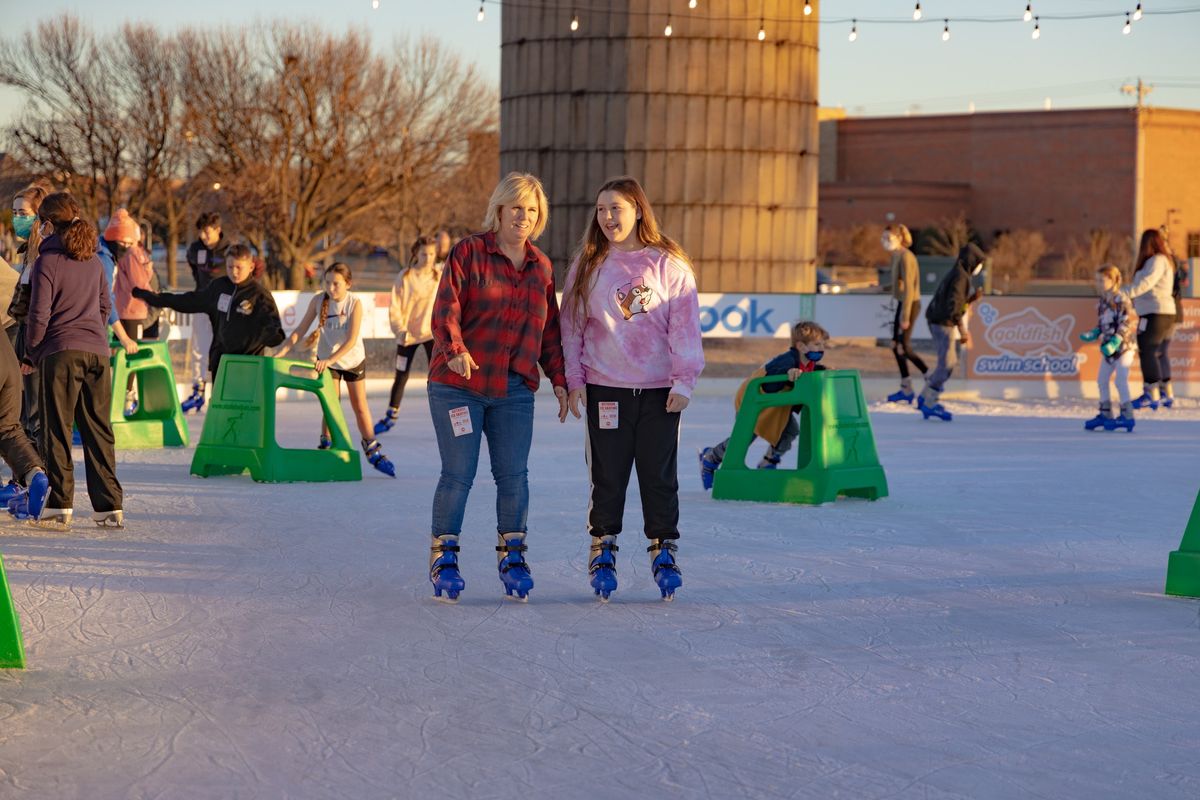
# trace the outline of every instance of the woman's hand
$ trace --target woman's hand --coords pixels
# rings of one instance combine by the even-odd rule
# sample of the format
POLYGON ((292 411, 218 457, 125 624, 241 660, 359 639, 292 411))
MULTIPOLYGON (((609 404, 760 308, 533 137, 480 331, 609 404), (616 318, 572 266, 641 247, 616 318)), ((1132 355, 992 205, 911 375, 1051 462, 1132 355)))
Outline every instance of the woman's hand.
POLYGON ((36 371, 36 367, 28 364, 22 363, 20 367, 22 375, 28 376, 32 374, 36 371))
POLYGON ((586 410, 586 388, 579 388, 569 392, 568 399, 568 403, 570 411, 577 419, 582 417, 582 411, 586 410))
POLYGON ((688 397, 671 392, 668 396, 666 404, 666 411, 669 413, 679 413, 688 407, 690 401, 688 397))
POLYGON ((479 370, 479 366, 467 351, 465 351, 459 355, 449 359, 447 364, 449 369, 453 372, 469 380, 473 370, 479 370))
POLYGON ((139 346, 137 342, 127 336, 119 339, 121 345, 127 355, 131 355, 136 354, 139 350, 139 346))
MULTIPOLYGON (((568 393, 564 386, 554 386, 554 393, 559 403, 559 412, 558 416, 560 423, 564 423, 568 413, 568 393)), ((575 417, 579 417, 578 412, 575 417)))
POLYGON ((314 368, 317 373, 320 374, 330 365, 331 361, 328 359, 318 359, 314 364, 314 368))

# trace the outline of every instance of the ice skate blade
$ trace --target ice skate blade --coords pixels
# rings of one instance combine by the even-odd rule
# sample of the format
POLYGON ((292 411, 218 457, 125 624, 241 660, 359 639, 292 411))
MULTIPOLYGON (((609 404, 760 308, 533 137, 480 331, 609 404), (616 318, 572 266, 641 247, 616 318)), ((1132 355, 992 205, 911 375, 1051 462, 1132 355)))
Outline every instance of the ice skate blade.
POLYGON ((529 603, 529 597, 528 593, 523 594, 511 592, 506 592, 505 598, 513 602, 524 603, 529 603))
POLYGON ((459 593, 456 592, 452 593, 448 592, 444 595, 439 591, 432 597, 436 602, 453 605, 459 603, 459 593))

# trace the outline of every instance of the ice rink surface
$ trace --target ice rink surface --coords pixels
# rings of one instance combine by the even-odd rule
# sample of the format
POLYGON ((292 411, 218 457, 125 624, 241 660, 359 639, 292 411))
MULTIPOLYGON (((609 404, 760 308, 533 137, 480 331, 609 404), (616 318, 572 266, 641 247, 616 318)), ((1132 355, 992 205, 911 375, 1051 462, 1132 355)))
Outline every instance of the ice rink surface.
MULTIPOLYGON (((423 390, 412 386, 396 429, 382 437, 399 479, 368 473, 362 483, 261 485, 244 478, 199 479, 187 475, 192 450, 120 453, 129 529, 100 533, 82 519, 69 534, 0 522, 0 545, 22 623, 29 669, 0 673, 0 798, 1089 798, 1197 798, 1200 786, 1200 601, 1162 596, 1167 554, 1177 546, 1200 484, 1200 410, 1142 414, 1135 434, 1083 433, 1084 403, 950 402, 954 423, 922 422, 914 410, 873 407, 873 425, 892 495, 877 502, 848 500, 816 508, 715 502, 700 490, 694 452, 727 436, 733 417, 728 399, 700 396, 685 413, 681 449, 683 587, 673 604, 662 603, 650 575, 636 489, 631 487, 619 564, 620 587, 608 606, 595 602, 587 585, 586 489, 581 424, 558 425, 549 395, 540 394, 531 465, 530 561, 537 584, 527 605, 504 600, 495 569, 493 488, 483 459, 462 538, 466 590, 459 605, 434 603, 426 573, 430 504, 439 466, 423 390)), ((315 405, 284 404, 282 439, 316 444, 315 405)), ((88 510, 79 469, 78 511, 88 510)))

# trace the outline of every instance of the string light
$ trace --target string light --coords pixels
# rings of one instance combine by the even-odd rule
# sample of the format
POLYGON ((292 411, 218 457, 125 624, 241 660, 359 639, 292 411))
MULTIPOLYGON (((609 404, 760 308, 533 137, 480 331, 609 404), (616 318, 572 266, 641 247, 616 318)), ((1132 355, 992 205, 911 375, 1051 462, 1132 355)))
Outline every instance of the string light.
POLYGON ((1126 13, 1126 19, 1124 24, 1122 33, 1125 35, 1129 35, 1132 30, 1132 26, 1130 18, 1130 14, 1126 13))
POLYGON ((1026 6, 1022 18, 1024 22, 1028 22, 1033 18, 1032 12, 1031 1, 1026 6))
POLYGON ((812 8, 809 0, 805 0, 805 4, 804 7, 803 12, 805 16, 810 16, 812 13, 812 8))
POLYGON ((477 22, 483 22, 485 18, 484 4, 481 2, 477 15, 477 22))
POLYGON ((666 25, 664 29, 664 37, 670 37, 673 33, 673 29, 670 20, 670 16, 668 13, 667 21, 666 25))
POLYGON ((1140 2, 1137 5, 1132 17, 1133 21, 1138 21, 1142 19, 1143 16, 1142 5, 1140 2))
POLYGON ((917 2, 914 9, 912 16, 914 21, 922 19, 922 13, 921 6, 920 2, 917 2))
POLYGON ((757 39, 760 41, 764 41, 766 37, 765 27, 763 19, 760 19, 760 27, 757 34, 757 39))
POLYGON ((944 29, 941 37, 943 42, 949 41, 950 37, 950 32, 948 23, 948 19, 944 19, 944 29))
POLYGON ((852 27, 848 37, 848 41, 852 42, 856 41, 858 37, 857 27, 856 24, 856 20, 852 20, 852 27))
POLYGON ((574 32, 578 30, 580 25, 578 14, 577 13, 573 15, 570 25, 570 31, 574 32))
POLYGON ((1031 37, 1035 40, 1039 39, 1041 34, 1040 29, 1040 22, 1038 17, 1033 18, 1035 22, 1035 26, 1032 32, 1031 37))
POLYGON ((689 1, 688 5, 689 9, 695 9, 697 6, 697 0, 689 0, 689 1))
POLYGON ((372 8, 377 10, 379 8, 380 4, 380 0, 372 0, 372 8))

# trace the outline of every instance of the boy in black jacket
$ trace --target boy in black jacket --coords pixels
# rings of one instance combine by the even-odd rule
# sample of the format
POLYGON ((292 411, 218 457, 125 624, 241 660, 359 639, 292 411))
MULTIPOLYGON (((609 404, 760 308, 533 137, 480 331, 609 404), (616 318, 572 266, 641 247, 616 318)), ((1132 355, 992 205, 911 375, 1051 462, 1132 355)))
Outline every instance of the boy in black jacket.
POLYGON ((964 347, 970 345, 965 315, 968 304, 979 297, 972 293, 971 279, 982 271, 986 256, 978 246, 969 243, 960 250, 954 265, 941 280, 926 312, 926 317, 937 352, 937 366, 927 376, 925 386, 918 400, 918 407, 926 420, 932 416, 947 421, 952 421, 952 414, 940 404, 939 398, 957 363, 957 352, 952 337, 953 328, 958 328, 960 341, 964 347))
POLYGON ((262 355, 266 348, 280 345, 285 338, 278 309, 270 292, 254 279, 254 261, 250 248, 238 243, 229 247, 226 253, 227 276, 213 279, 204 289, 182 293, 154 293, 140 289, 134 289, 134 295, 152 306, 170 308, 184 313, 207 314, 214 323, 213 340, 209 355, 210 372, 216 376, 221 356, 225 354, 262 355))

